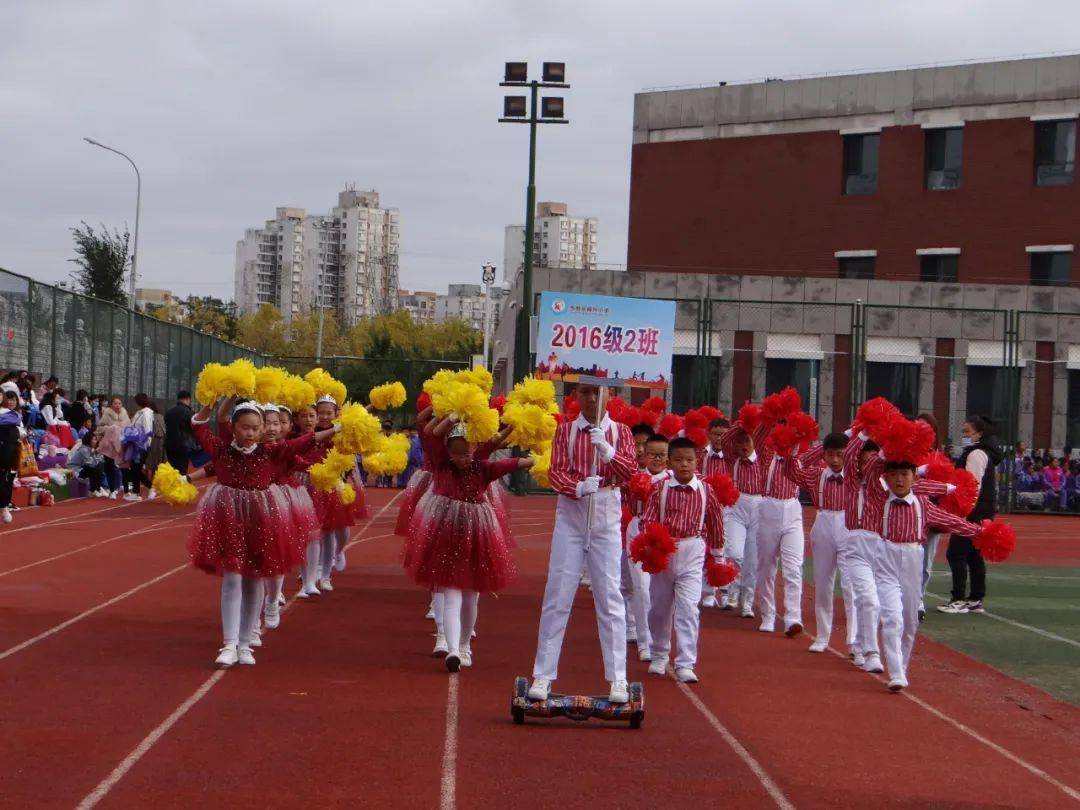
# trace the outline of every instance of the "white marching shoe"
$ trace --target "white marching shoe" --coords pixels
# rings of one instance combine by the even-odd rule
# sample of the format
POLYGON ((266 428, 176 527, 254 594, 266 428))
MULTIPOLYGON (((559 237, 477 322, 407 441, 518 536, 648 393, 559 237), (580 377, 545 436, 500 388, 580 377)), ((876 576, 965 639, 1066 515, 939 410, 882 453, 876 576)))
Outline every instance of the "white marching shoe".
POLYGON ((883 673, 884 669, 881 660, 880 655, 876 653, 865 654, 865 662, 863 666, 863 670, 870 673, 877 674, 883 673))
POLYGON ((535 700, 547 700, 550 694, 551 684, 551 680, 541 679, 534 679, 533 683, 528 692, 528 698, 535 700))
POLYGON ((431 655, 434 657, 445 657, 449 651, 446 640, 444 635, 439 634, 436 637, 435 645, 431 655))
POLYGON ((471 667, 473 662, 471 649, 467 647, 463 647, 460 652, 460 663, 461 667, 471 667))
POLYGON ((812 653, 822 653, 826 651, 828 647, 828 641, 824 640, 816 640, 809 646, 809 651, 812 653))
POLYGON ((898 676, 890 679, 887 687, 890 692, 900 692, 909 685, 906 678, 898 676))
POLYGON ((648 670, 649 674, 661 676, 665 675, 668 662, 668 656, 664 655, 654 654, 648 670))
POLYGON ((651 662, 651 655, 650 651, 648 647, 643 647, 639 645, 638 654, 639 660, 642 662, 651 662))
POLYGON ((676 670, 676 679, 683 683, 697 683, 699 679, 693 669, 689 668, 680 668, 676 670))
POLYGON ((256 663, 254 655, 250 647, 239 647, 237 651, 237 663, 241 665, 253 665, 256 663))
POLYGON ((214 664, 219 668, 229 668, 237 663, 238 657, 237 648, 235 644, 227 644, 221 648, 214 664))
POLYGON ((608 699, 610 703, 623 704, 629 702, 629 687, 627 681, 621 679, 612 682, 608 699))
POLYGON ((330 592, 334 590, 334 587, 331 582, 330 578, 323 578, 318 581, 317 586, 320 591, 325 592, 330 592))

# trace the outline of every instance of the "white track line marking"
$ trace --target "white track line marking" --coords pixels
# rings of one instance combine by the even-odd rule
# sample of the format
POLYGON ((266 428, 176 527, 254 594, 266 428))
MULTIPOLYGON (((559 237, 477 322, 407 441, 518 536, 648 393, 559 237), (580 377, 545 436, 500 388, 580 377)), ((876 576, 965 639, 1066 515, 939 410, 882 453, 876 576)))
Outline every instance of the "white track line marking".
POLYGON ((459 678, 456 673, 449 676, 445 725, 444 746, 440 790, 440 810, 453 810, 456 806, 456 767, 457 745, 458 710, 459 705, 458 694, 459 678))
POLYGON ((72 523, 119 509, 125 509, 135 505, 133 501, 98 510, 90 509, 75 515, 67 515, 50 520, 32 524, 19 526, 0 532, 0 538, 20 532, 29 531, 43 527, 57 524, 72 523))
MULTIPOLYGON (((1080 649, 1080 642, 1056 634, 988 611, 986 611, 981 615, 1021 629, 1026 630, 1053 641, 1067 644, 1080 649)), ((927 591, 927 595, 935 598, 942 602, 948 602, 949 598, 938 594, 927 591)))
MULTIPOLYGON (((96 806, 122 779, 163 737, 167 732, 220 682, 228 670, 218 670, 208 677, 196 691, 155 728, 77 805, 78 810, 88 810, 96 806)), ((391 506, 398 496, 396 494, 360 532, 357 540, 350 542, 346 547, 363 541, 359 539, 368 528, 391 506)), ((295 595, 285 608, 297 601, 295 595)), ((186 563, 171 573, 190 565, 186 563)))
POLYGON ((3 660, 45 639, 134 594, 157 583, 191 565, 186 562, 131 589, 93 607, 51 628, 0 653, 0 660, 3 660))
MULTIPOLYGON (((1038 777, 1060 790, 1075 801, 1080 801, 1080 792, 1058 780, 1046 772, 996 743, 983 736, 976 731, 941 711, 913 694, 908 690, 904 690, 901 695, 921 707, 934 716, 945 722, 1038 777)), ((848 661, 847 655, 830 646, 828 650, 846 662, 848 661)), ((884 685, 886 678, 882 675, 872 675, 875 679, 884 685)))
POLYGON ((135 530, 49 557, 11 569, 4 571, 0 571, 0 578, 60 559, 125 538, 153 531, 189 515, 179 515, 143 528, 135 530))
MULTIPOLYGON (((680 690, 754 774, 778 807, 784 810, 794 810, 794 806, 787 798, 782 791, 760 764, 729 730, 725 727, 715 715, 686 684, 675 680, 676 684, 680 690)), ((674 674, 669 672, 674 681, 674 674)))

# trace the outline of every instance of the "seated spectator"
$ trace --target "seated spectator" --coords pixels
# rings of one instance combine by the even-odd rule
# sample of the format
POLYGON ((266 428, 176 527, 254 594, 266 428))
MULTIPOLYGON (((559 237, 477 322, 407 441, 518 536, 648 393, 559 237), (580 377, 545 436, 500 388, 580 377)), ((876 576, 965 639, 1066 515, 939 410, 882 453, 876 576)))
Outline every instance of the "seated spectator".
POLYGON ((1056 510, 1060 508, 1061 498, 1065 480, 1065 474, 1057 458, 1055 457, 1050 459, 1049 465, 1043 471, 1045 502, 1046 507, 1056 510))
POLYGON ((1026 459, 1021 473, 1017 475, 1015 481, 1016 499, 1017 505, 1030 509, 1041 510, 1044 504, 1044 485, 1040 462, 1026 459))
POLYGON ((1024 462, 1030 459, 1030 453, 1023 442, 1017 442, 1011 471, 1014 476, 1018 476, 1022 473, 1024 462))
POLYGON ((1080 512, 1080 460, 1073 459, 1069 464, 1069 470, 1063 490, 1062 506, 1071 511, 1080 512))
POLYGON ((101 437, 89 432, 85 441, 77 445, 72 452, 68 460, 68 465, 77 477, 87 480, 92 496, 101 498, 108 497, 109 493, 104 484, 105 472, 105 457, 96 450, 101 437))

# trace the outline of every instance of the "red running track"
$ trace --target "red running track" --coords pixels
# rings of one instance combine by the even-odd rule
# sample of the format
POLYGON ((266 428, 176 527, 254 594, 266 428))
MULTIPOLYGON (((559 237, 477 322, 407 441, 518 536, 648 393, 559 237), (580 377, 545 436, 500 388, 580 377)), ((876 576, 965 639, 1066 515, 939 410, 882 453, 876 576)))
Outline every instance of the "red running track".
MULTIPOLYGON (((883 806, 1065 807, 1080 795, 1080 711, 941 646, 919 639, 909 692, 897 696, 837 655, 809 655, 807 640, 757 633, 756 623, 714 610, 703 615, 699 685, 685 688, 664 677, 646 680, 648 714, 643 730, 559 720, 512 725, 507 707, 513 678, 531 668, 555 500, 543 497, 511 501, 522 581, 507 593, 482 597, 473 668, 453 677, 429 653, 432 642, 426 595, 401 576, 391 492, 370 491, 373 519, 355 530, 347 569, 317 604, 291 603, 278 630, 267 632, 256 667, 218 673, 210 666, 219 642, 218 580, 186 567, 184 546, 191 514, 159 505, 88 501, 23 512, 0 535, 0 798, 11 807, 353 806, 464 807, 668 807, 723 803, 744 807, 883 806)), ((563 651, 561 691, 604 691, 589 594, 581 590, 563 651)), ((632 678, 646 679, 645 666, 632 661, 632 678)))

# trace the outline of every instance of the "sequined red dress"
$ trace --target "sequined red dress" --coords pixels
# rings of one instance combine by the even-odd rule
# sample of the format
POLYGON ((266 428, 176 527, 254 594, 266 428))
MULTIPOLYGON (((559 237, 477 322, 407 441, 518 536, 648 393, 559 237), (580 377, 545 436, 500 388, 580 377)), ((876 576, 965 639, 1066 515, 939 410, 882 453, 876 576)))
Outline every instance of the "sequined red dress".
MULTIPOLYGON (((331 447, 330 443, 314 443, 310 449, 297 457, 294 461, 294 469, 300 480, 306 487, 313 504, 322 531, 330 531, 353 526, 357 520, 368 517, 363 486, 346 483, 346 487, 352 485, 357 495, 352 504, 347 505, 343 503, 337 491, 323 491, 312 486, 307 472, 311 465, 324 461, 331 447)), ((353 481, 358 480, 358 475, 353 475, 353 481)))
POLYGON ((517 575, 511 554, 511 540, 486 493, 493 481, 517 468, 519 460, 473 461, 469 468, 460 471, 452 465, 443 443, 435 440, 424 447, 430 457, 431 487, 418 503, 411 521, 405 552, 404 567, 416 583, 430 588, 439 586, 478 591, 497 591, 506 587, 517 575))
POLYGON ((194 566, 209 573, 233 572, 248 576, 268 577, 286 573, 303 561, 304 546, 294 526, 289 503, 283 490, 273 482, 283 461, 306 451, 315 440, 312 434, 272 446, 256 445, 249 451, 242 450, 214 435, 205 423, 193 422, 194 434, 215 465, 218 480, 208 488, 200 500, 188 545, 189 556, 194 566))

